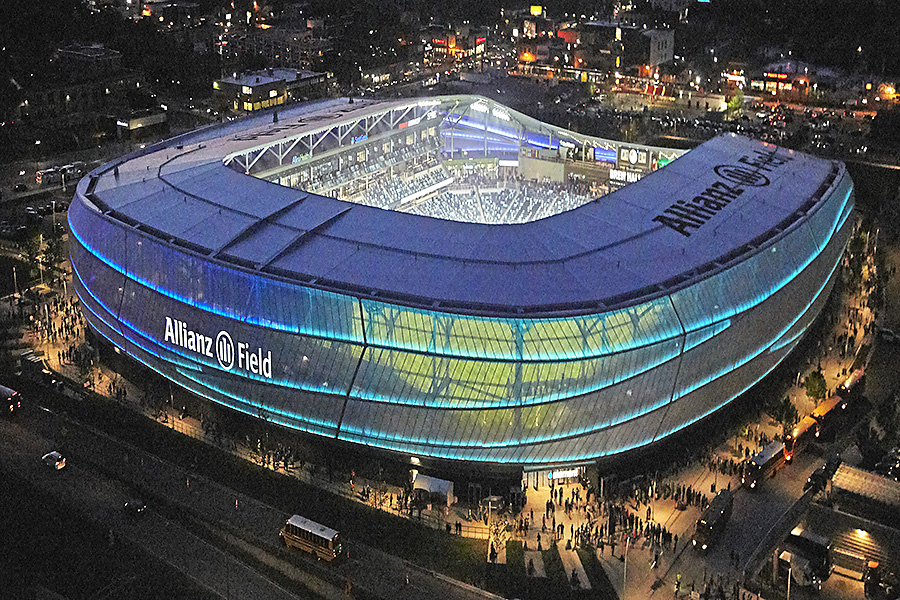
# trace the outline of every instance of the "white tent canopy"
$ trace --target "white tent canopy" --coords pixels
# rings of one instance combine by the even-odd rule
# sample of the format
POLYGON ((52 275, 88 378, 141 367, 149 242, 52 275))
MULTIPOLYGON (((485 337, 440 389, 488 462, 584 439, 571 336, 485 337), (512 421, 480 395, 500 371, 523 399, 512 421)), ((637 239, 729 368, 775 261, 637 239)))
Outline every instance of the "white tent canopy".
POLYGON ((447 499, 447 506, 451 506, 455 500, 454 493, 454 486, 453 482, 417 473, 414 479, 414 489, 421 489, 430 492, 443 494, 447 499))

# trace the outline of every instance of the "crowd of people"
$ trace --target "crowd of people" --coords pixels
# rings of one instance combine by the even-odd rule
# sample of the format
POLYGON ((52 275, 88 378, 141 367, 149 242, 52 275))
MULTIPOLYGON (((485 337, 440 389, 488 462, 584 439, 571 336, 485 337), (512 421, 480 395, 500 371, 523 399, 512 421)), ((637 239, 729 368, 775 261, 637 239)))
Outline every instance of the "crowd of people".
POLYGON ((488 187, 457 183, 450 189, 409 207, 407 212, 449 220, 489 224, 509 224, 530 222, 573 209, 590 201, 594 198, 574 184, 539 183, 520 180, 499 180, 486 183, 488 187), (510 187, 500 187, 505 184, 510 187))
MULTIPOLYGON (((69 342, 78 339, 80 334, 83 334, 84 326, 83 318, 74 298, 62 298, 58 296, 48 300, 43 299, 29 308, 29 329, 33 339, 43 342, 55 343, 64 341, 69 342)), ((19 308, 20 313, 25 310, 25 305, 20 303, 19 308)), ((57 357, 60 362, 64 359, 60 350, 57 357)))
POLYGON ((530 222, 573 209, 592 200, 606 191, 572 179, 565 183, 528 181, 509 168, 479 168, 475 170, 448 167, 438 160, 439 138, 430 138, 411 146, 405 146, 360 163, 344 167, 314 178, 314 182, 307 187, 308 191, 335 195, 349 201, 374 207, 455 221, 491 224, 510 224, 530 222), (447 181, 442 189, 432 192, 426 191, 447 181))
MULTIPOLYGON (((441 143, 440 138, 432 137, 409 146, 404 145, 378 155, 369 156, 366 160, 347 165, 333 157, 329 162, 313 167, 311 182, 299 184, 309 192, 328 194, 332 191, 352 184, 355 180, 376 179, 385 177, 393 171, 404 172, 411 171, 416 172, 422 171, 420 165, 433 166, 438 164, 434 154, 439 148, 441 143)), ((357 198, 352 196, 351 201, 361 201, 357 198)), ((368 202, 360 202, 372 205, 376 204, 368 202)))
POLYGON ((421 194, 426 190, 449 180, 447 173, 438 165, 429 161, 425 161, 420 168, 424 169, 407 176, 391 178, 385 177, 376 181, 361 195, 356 197, 353 201, 375 207, 387 209, 399 208, 401 204, 421 194))

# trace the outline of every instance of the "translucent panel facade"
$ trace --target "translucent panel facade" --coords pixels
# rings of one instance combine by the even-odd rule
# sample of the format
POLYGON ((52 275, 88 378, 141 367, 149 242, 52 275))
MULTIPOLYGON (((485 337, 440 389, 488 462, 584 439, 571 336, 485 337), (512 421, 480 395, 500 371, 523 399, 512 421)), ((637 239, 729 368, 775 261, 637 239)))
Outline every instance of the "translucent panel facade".
POLYGON ((230 263, 117 220, 91 203, 82 183, 69 211, 70 247, 76 289, 91 327, 116 347, 190 391, 231 408, 302 431, 415 456, 531 466, 580 462, 641 447, 671 434, 716 411, 770 372, 791 350, 821 310, 838 274, 837 268, 851 228, 852 183, 842 168, 824 195, 803 215, 759 244, 668 289, 661 284, 605 309, 602 305, 565 312, 536 310, 491 314, 489 310, 453 311, 436 303, 391 301, 376 295, 278 276, 261 268, 230 263))

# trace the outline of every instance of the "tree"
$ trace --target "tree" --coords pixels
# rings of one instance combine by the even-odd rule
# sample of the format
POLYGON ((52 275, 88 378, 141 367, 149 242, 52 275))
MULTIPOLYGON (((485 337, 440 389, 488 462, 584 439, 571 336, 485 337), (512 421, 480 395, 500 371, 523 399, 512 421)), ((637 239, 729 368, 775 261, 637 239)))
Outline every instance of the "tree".
POLYGON ((728 101, 726 109, 726 119, 734 119, 740 117, 743 111, 744 95, 742 89, 738 88, 733 97, 728 101))
POLYGON ((782 425, 783 434, 787 435, 795 424, 799 421, 799 414, 797 409, 788 396, 783 399, 777 402, 770 412, 772 417, 782 425))
POLYGON ((39 233, 35 231, 29 231, 21 245, 23 251, 27 259, 27 263, 29 268, 29 280, 32 272, 36 269, 39 268, 38 259, 41 253, 41 237, 39 233))
POLYGON ((57 234, 48 238, 46 242, 46 248, 44 253, 45 261, 49 264, 55 266, 61 262, 63 258, 63 245, 62 240, 57 234))
POLYGON ((806 379, 806 395, 812 399, 821 400, 825 398, 827 390, 826 381, 820 369, 808 375, 806 379))

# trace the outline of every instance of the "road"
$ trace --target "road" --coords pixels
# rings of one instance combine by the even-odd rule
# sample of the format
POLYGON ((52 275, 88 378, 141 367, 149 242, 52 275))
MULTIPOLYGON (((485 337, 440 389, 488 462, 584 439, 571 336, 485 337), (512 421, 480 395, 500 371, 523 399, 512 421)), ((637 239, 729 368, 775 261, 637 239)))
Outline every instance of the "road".
POLYGON ((41 456, 55 446, 51 441, 33 432, 18 419, 11 420, 0 420, 0 453, 3 469, 26 479, 42 491, 47 492, 101 527, 108 527, 112 540, 126 540, 186 574, 198 584, 222 598, 239 597, 263 600, 290 600, 315 597, 290 592, 247 566, 235 558, 196 536, 179 524, 152 510, 136 518, 129 517, 122 509, 125 501, 135 495, 128 486, 101 473, 91 465, 70 459, 63 470, 53 471, 40 461, 41 456))
MULTIPOLYGON (((12 421, 0 421, 0 455, 7 466, 59 496, 66 503, 87 512, 94 521, 108 523, 115 535, 122 535, 170 563, 222 597, 283 598, 346 598, 344 591, 348 581, 368 597, 404 600, 439 598, 453 600, 482 600, 496 596, 427 570, 423 570, 399 558, 349 540, 350 558, 329 567, 283 546, 277 533, 289 514, 164 461, 137 448, 48 411, 29 408, 12 421), (136 494, 147 500, 151 510, 148 518, 132 522, 120 511, 125 499, 136 494), (52 472, 37 459, 52 448, 64 448, 69 461, 64 471, 52 472), (273 575, 275 581, 246 565, 247 561, 273 575), (236 584, 246 589, 246 595, 238 595, 236 584), (290 591, 284 589, 285 581, 291 582, 290 591), (204 540, 216 539, 215 546, 204 540)), ((328 501, 328 493, 322 492, 322 501, 328 501)))

